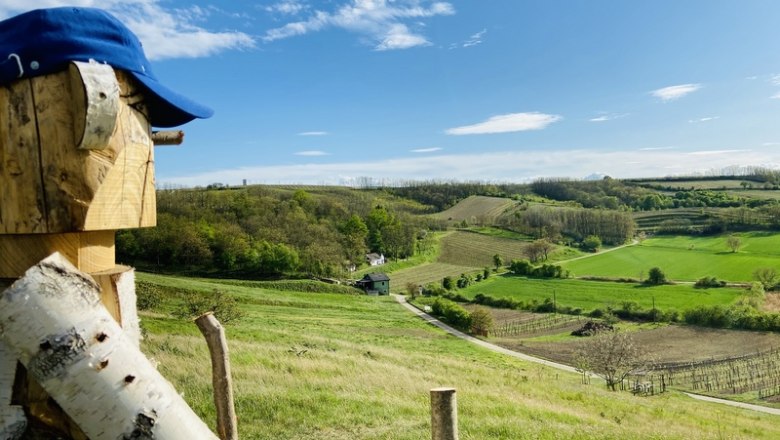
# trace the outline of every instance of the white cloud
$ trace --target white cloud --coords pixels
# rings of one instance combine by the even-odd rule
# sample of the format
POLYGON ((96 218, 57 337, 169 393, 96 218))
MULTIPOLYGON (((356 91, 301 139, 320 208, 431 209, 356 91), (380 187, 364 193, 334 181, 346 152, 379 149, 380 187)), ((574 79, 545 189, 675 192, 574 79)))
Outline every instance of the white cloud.
POLYGON ((678 85, 661 88, 649 93, 665 102, 676 100, 700 89, 702 85, 698 84, 684 84, 678 85))
POLYGON ((698 123, 707 122, 719 119, 721 117, 717 116, 712 116, 710 117, 705 117, 696 119, 692 119, 687 122, 691 123, 698 123))
POLYGON ((325 136, 329 134, 329 132, 325 131, 309 131, 307 132, 302 132, 297 134, 297 135, 302 136, 325 136))
POLYGON ((772 84, 780 86, 780 74, 774 74, 770 79, 770 80, 772 84))
POLYGON ((728 150, 704 150, 685 153, 691 156, 703 156, 720 155, 738 153, 750 152, 750 149, 732 149, 728 150))
POLYGON ((613 120, 621 118, 628 116, 628 114, 615 114, 603 113, 598 116, 590 119, 588 120, 591 122, 604 122, 613 120))
POLYGON ((443 149, 440 147, 432 147, 430 148, 422 148, 410 150, 410 152, 417 153, 430 153, 440 151, 443 149))
POLYGON ((307 5, 295 0, 284 0, 279 2, 265 7, 264 9, 268 12, 276 13, 286 15, 295 15, 299 13, 308 8, 307 5))
POLYGON ((749 76, 744 79, 748 80, 756 80, 760 77, 753 75, 755 76, 749 76))
POLYGON ((502 133, 544 129, 547 126, 562 119, 560 115, 553 115, 536 112, 528 112, 524 113, 516 113, 494 116, 485 121, 476 124, 452 128, 446 130, 446 134, 453 135, 460 135, 483 134, 502 133))
POLYGON ((655 177, 667 175, 670 169, 674 169, 675 173, 688 175, 735 165, 754 165, 777 169, 780 165, 780 149, 738 150, 740 154, 682 154, 678 151, 645 151, 638 160, 636 149, 616 151, 534 149, 530 150, 462 154, 417 155, 405 158, 374 158, 358 162, 324 163, 313 163, 293 165, 272 165, 210 171, 206 173, 174 177, 158 176, 162 186, 169 184, 191 186, 220 182, 230 184, 240 184, 243 178, 256 183, 351 184, 356 176, 369 176, 376 180, 398 181, 403 180, 468 180, 525 182, 540 177, 560 176, 583 177, 588 173, 582 170, 597 170, 614 178, 635 177, 655 177), (673 164, 675 168, 666 168, 673 164))
POLYGON ((776 93, 775 95, 771 96, 771 99, 780 99, 780 92, 776 93))
POLYGON ((761 145, 766 147, 773 146, 780 146, 780 142, 765 142, 761 145))
POLYGON ((484 35, 487 33, 487 29, 484 29, 472 35, 464 42, 460 46, 464 48, 475 46, 482 43, 484 35))
POLYGON ((307 157, 325 156, 329 154, 325 152, 318 150, 307 150, 305 151, 301 151, 294 153, 294 155, 299 156, 309 156, 307 157))
POLYGON ((226 50, 250 48, 254 46, 254 39, 245 33, 233 31, 211 31, 197 25, 208 17, 209 10, 195 6, 187 9, 177 9, 165 8, 160 0, 9 0, 0 3, 0 18, 4 18, 34 9, 64 6, 97 7, 107 10, 121 20, 137 35, 144 45, 144 51, 149 59, 192 58, 209 56, 226 50))
POLYGON ((671 150, 676 148, 672 146, 666 146, 664 147, 648 147, 640 148, 639 151, 654 151, 671 150))
POLYGON ((455 13, 453 6, 446 2, 431 2, 427 0, 354 0, 342 5, 332 12, 314 10, 307 19, 288 23, 280 27, 268 30, 262 38, 266 43, 318 31, 332 27, 339 28, 367 36, 373 42, 375 50, 390 50, 403 49, 432 44, 423 36, 410 29, 404 20, 416 20, 441 15, 451 15, 455 13))

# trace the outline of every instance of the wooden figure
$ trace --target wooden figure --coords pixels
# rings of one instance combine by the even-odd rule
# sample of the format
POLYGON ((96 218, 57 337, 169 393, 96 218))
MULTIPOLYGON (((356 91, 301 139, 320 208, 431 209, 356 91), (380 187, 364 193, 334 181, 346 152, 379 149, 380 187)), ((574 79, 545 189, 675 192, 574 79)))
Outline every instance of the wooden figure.
MULTIPOLYGON (((0 435, 4 439, 20 438, 27 422, 26 437, 77 439, 158 438, 216 438, 138 350, 140 339, 133 268, 115 265, 115 230, 156 225, 152 124, 167 127, 210 115, 211 111, 172 92, 156 81, 136 37, 115 18, 98 9, 69 7, 37 10, 0 22, 0 252, 0 435), (15 371, 16 358, 25 366, 15 371), (23 34, 33 28, 34 35, 23 34)), ((181 142, 182 132, 159 136, 165 143, 181 142)))

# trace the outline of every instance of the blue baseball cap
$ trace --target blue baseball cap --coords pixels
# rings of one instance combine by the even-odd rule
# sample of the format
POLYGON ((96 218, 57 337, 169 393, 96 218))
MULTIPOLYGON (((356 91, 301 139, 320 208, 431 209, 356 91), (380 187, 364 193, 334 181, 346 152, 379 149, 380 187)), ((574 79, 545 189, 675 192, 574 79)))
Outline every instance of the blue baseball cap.
POLYGON ((214 114, 212 110, 185 97, 162 85, 154 75, 138 38, 123 24, 108 12, 93 8, 61 7, 57 8, 33 10, 0 22, 0 85, 6 85, 18 79, 39 76, 63 70, 70 61, 87 61, 94 60, 128 72, 149 92, 144 94, 152 125, 156 127, 174 127, 198 118, 207 118, 214 114))

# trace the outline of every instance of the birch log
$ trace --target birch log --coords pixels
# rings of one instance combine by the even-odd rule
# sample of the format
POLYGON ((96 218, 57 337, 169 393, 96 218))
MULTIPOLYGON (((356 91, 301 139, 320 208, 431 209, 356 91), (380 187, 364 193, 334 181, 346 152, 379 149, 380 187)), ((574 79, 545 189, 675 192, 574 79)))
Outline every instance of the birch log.
POLYGON ((99 288, 92 278, 79 272, 62 256, 55 253, 27 271, 24 277, 16 282, 0 296, 0 337, 36 380, 80 427, 91 440, 144 439, 200 440, 217 438, 187 405, 171 384, 164 379, 100 303, 99 288))
POLYGON ((11 405, 11 401, 17 361, 5 344, 0 341, 0 438, 6 440, 13 440, 20 439, 25 430, 27 423, 23 409, 19 406, 11 405))

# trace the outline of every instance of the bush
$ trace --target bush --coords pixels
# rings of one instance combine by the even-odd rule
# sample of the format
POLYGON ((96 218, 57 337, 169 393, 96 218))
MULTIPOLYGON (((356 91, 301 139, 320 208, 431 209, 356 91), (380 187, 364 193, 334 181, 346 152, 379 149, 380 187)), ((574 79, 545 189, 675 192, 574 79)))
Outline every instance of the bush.
POLYGON ((696 281, 694 285, 695 288, 717 288, 726 286, 726 282, 721 280, 722 281, 718 281, 715 277, 703 277, 696 281))
POLYGON ((582 249, 589 252, 597 252, 600 247, 601 247, 602 243, 601 238, 595 235, 590 235, 583 240, 582 245, 582 249))
POLYGON ((532 272, 533 267, 529 261, 524 259, 520 260, 515 259, 510 261, 509 269, 513 274, 520 275, 528 275, 532 272))
POLYGON ((154 310, 161 306, 163 301, 163 293, 158 285, 153 284, 146 282, 139 282, 136 284, 137 306, 138 310, 154 310))
POLYGON ((471 318, 469 312, 459 305, 449 300, 441 298, 437 298, 431 305, 432 313, 454 327, 467 332, 471 325, 471 318))
POLYGON ((447 290, 451 290, 454 288, 454 284, 452 278, 453 277, 447 276, 443 278, 441 283, 443 288, 447 290))
POLYGON ((223 324, 235 321, 243 317, 244 313, 239 307, 235 298, 218 289, 214 289, 211 294, 207 294, 194 291, 184 291, 182 307, 174 311, 174 316, 183 319, 192 319, 208 312, 213 312, 214 316, 223 324))
POLYGON ((658 285, 667 283, 666 275, 664 273, 661 269, 657 267, 652 267, 648 273, 648 277, 645 283, 652 285, 658 285))
POLYGON ((471 319, 470 332, 475 335, 487 337, 492 330, 493 330, 494 322, 492 315, 485 309, 480 307, 472 311, 470 315, 471 319))

